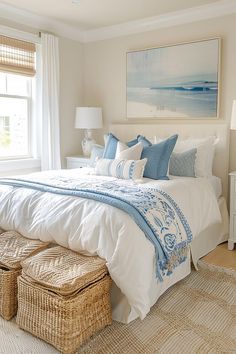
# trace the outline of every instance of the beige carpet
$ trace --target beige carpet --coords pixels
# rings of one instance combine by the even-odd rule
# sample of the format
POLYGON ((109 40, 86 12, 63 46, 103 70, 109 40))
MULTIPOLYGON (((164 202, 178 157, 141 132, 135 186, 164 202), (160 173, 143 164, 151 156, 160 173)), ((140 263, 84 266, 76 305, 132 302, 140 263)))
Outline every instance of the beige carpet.
MULTIPOLYGON (((213 266, 209 267, 202 262, 200 272, 193 271, 189 277, 174 286, 166 292, 152 309, 148 316, 143 321, 137 320, 128 325, 123 325, 115 322, 94 337, 77 352, 80 354, 134 354, 138 353, 147 354, 159 353, 164 354, 197 354, 236 353, 236 271, 226 271, 221 268, 213 266)), ((51 354, 58 353, 54 348, 26 333, 18 329, 14 322, 7 322, 0 319, 0 354, 51 354)))

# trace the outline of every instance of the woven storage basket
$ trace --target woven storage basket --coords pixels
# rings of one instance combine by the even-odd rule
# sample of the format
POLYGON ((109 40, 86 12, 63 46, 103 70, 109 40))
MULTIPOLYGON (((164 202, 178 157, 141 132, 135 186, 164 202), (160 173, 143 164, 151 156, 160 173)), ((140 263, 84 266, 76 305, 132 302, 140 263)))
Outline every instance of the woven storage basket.
POLYGON ((23 237, 18 233, 14 231, 9 231, 1 234, 0 237, 0 314, 4 319, 9 320, 16 315, 17 309, 17 278, 21 273, 21 267, 20 262, 32 254, 39 251, 47 246, 47 244, 40 241, 34 240, 30 240, 23 237))
POLYGON ((27 260, 22 263, 23 269, 22 275, 18 279, 18 304, 17 323, 23 329, 42 339, 51 344, 63 353, 68 354, 74 353, 79 346, 96 332, 112 322, 111 316, 110 293, 111 279, 107 274, 107 270, 104 262, 98 257, 86 257, 60 247, 54 247, 43 252, 27 260))
POLYGON ((0 268, 0 314, 4 319, 9 320, 16 315, 17 309, 17 278, 20 274, 22 270, 8 270, 7 268, 1 267, 0 268))

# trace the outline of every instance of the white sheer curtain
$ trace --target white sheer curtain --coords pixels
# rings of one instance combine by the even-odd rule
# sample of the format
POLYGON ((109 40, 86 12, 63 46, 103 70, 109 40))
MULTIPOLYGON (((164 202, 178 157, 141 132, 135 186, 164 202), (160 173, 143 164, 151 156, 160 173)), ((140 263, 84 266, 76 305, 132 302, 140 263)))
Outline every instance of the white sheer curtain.
POLYGON ((42 55, 42 131, 41 154, 41 158, 42 170, 55 169, 61 169, 60 151, 60 137, 59 114, 59 53, 58 38, 51 34, 41 33, 42 55))

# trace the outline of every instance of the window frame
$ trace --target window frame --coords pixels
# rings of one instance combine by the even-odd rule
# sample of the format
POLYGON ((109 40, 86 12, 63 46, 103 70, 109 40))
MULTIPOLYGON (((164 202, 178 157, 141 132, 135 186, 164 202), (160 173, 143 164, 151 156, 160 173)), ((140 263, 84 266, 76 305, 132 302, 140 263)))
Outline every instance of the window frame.
POLYGON ((32 42, 36 44, 36 74, 32 80, 31 91, 31 100, 29 110, 32 119, 28 119, 28 126, 30 130, 29 132, 30 152, 31 156, 23 157, 22 158, 16 157, 17 158, 0 159, 0 175, 11 175, 36 171, 39 171, 41 168, 41 160, 40 156, 41 146, 41 82, 42 78, 41 71, 41 40, 40 36, 35 34, 17 30, 6 26, 0 25, 0 34, 15 38, 21 40, 32 42))

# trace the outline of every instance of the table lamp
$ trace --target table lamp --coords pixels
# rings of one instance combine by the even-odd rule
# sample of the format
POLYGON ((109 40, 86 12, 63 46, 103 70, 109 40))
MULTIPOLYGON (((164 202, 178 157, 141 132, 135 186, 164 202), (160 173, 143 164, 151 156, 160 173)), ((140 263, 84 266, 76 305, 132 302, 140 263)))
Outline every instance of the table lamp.
POLYGON ((84 156, 90 156, 92 147, 96 142, 95 141, 92 137, 92 129, 98 129, 102 128, 103 124, 102 119, 102 109, 99 107, 77 107, 76 110, 75 124, 75 128, 80 129, 85 129, 85 136, 81 143, 84 156))

